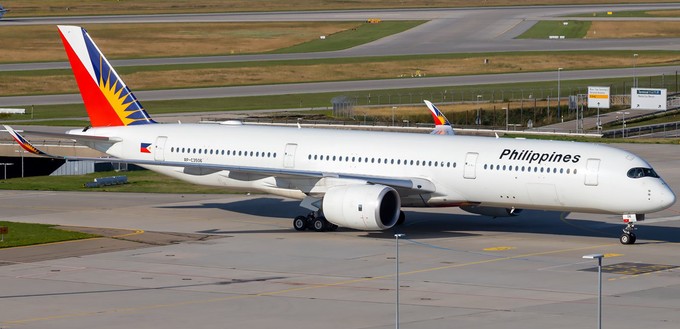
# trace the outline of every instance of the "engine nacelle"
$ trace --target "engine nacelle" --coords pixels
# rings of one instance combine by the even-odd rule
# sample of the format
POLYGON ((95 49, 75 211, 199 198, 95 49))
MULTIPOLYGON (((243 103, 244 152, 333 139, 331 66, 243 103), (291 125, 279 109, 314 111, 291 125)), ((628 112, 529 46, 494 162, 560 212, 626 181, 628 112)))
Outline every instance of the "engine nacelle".
POLYGON ((495 207, 479 206, 461 206, 460 208, 467 212, 488 216, 493 217, 510 217, 519 215, 522 211, 522 209, 508 208, 495 207))
POLYGON ((381 230, 390 228, 395 225, 399 217, 401 205, 398 193, 391 187, 380 185, 346 185, 329 188, 325 195, 322 202, 322 209, 326 220, 338 226, 362 230, 381 230))

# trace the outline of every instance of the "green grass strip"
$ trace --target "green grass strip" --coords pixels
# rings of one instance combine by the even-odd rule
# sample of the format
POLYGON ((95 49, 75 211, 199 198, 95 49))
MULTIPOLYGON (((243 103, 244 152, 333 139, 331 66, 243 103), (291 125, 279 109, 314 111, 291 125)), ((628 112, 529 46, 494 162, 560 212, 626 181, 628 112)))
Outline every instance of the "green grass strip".
POLYGON ((82 191, 115 192, 152 193, 173 193, 196 194, 223 194, 236 193, 235 191, 224 188, 202 186, 189 183, 172 178, 153 172, 145 170, 138 171, 118 172, 101 172, 84 175, 72 176, 53 176, 35 177, 15 178, 4 180, 0 180, 0 190, 32 190, 55 191, 82 191), (124 175, 128 177, 128 184, 117 185, 98 188, 85 188, 84 184, 88 182, 92 182, 94 178, 107 177, 116 175, 124 175))
POLYGON ((0 248, 4 248, 42 244, 49 243, 82 239, 94 238, 96 235, 89 234, 78 232, 68 231, 54 228, 54 225, 39 224, 21 223, 4 221, 0 221, 0 226, 8 227, 8 234, 4 235, 4 241, 0 242, 0 248))
POLYGON ((537 23, 524 33, 517 37, 519 39, 547 39, 551 36, 563 36, 568 39, 576 38, 579 39, 585 37, 590 27, 592 22, 588 21, 572 21, 574 20, 566 21, 569 25, 564 25, 564 21, 540 21, 537 23))
POLYGON ((424 23, 425 21, 383 21, 376 24, 364 23, 356 28, 340 32, 325 36, 325 40, 320 38, 293 46, 276 50, 271 53, 301 53, 331 51, 341 50, 350 48, 371 42, 395 34, 400 33, 424 23))

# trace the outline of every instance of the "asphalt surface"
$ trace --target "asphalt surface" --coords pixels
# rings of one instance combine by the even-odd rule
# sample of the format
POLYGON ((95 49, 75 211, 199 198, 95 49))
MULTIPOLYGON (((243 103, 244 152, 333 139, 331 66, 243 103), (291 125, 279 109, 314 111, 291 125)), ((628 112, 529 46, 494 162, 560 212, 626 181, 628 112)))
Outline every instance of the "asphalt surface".
MULTIPOLYGON (((119 251, 65 254, 62 244, 35 252, 53 257, 16 259, 0 249, 0 328, 216 328, 393 328, 395 319, 395 232, 407 234, 399 245, 401 328, 447 328, 451 327, 544 329, 596 327, 597 279, 593 262, 580 258, 585 254, 606 253, 603 292, 603 323, 604 327, 675 329, 680 321, 680 280, 677 247, 680 242, 680 204, 649 216, 639 229, 637 245, 625 246, 618 243, 622 221, 615 216, 526 211, 517 217, 493 220, 452 209, 407 209, 407 224, 392 232, 361 232, 343 229, 332 233, 295 232, 290 226, 293 217, 304 212, 295 201, 263 195, 199 195, 0 191, 0 219, 119 230, 165 232, 171 236, 210 236, 216 239, 191 241, 119 251)), ((678 145, 618 145, 645 157, 678 194, 680 185, 680 173, 677 169, 678 145)), ((562 7, 540 8, 554 11, 562 7)))
MULTIPOLYGON (((0 191, 0 220, 120 229, 130 232, 168 232, 170 236, 210 235, 212 239, 122 250, 40 260, 7 258, 7 250, 0 250, 0 327, 5 328, 241 328, 393 328, 395 319, 395 232, 406 233, 399 246, 400 280, 400 319, 402 328, 443 328, 456 327, 530 329, 596 327, 597 283, 596 262, 580 258, 586 254, 605 253, 603 280, 603 327, 675 329, 680 321, 680 262, 676 256, 680 239, 680 204, 651 215, 639 227, 637 245, 622 246, 617 239, 623 225, 617 216, 525 211, 518 217, 492 219, 464 213, 456 209, 407 209, 407 224, 392 232, 362 232, 342 229, 332 233, 298 232, 291 228, 291 218, 303 212, 297 202, 265 195, 199 195, 0 191)), ((678 145, 616 145, 643 155, 677 192, 680 185, 680 173, 677 169, 678 145)), ((46 254, 63 252, 65 246, 58 244, 39 252, 46 254)))

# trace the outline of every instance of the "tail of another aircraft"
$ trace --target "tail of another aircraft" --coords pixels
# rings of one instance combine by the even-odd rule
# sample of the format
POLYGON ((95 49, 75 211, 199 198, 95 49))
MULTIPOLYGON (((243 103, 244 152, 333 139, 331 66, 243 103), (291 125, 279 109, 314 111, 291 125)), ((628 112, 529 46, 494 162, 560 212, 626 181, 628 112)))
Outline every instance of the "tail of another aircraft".
POLYGON ((92 125, 94 127, 135 125, 155 123, 144 109, 141 104, 128 88, 90 37, 84 28, 76 26, 58 26, 64 46, 79 88, 92 125))
POLYGON ((424 100, 424 102, 430 111, 434 121, 436 128, 429 134, 444 135, 455 135, 455 134, 451 125, 447 118, 444 115, 434 104, 427 100, 424 100))

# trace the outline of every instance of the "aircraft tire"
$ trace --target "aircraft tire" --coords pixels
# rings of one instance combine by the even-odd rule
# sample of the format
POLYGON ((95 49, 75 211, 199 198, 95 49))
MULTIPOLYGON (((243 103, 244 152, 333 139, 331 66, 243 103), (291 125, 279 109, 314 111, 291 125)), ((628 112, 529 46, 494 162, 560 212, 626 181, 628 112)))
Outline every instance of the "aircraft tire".
POLYGON ((625 245, 632 244, 634 244, 636 240, 636 238, 635 234, 629 233, 625 233, 620 236, 620 242, 625 245))
POLYGON ((327 227, 326 222, 326 220, 322 217, 316 217, 312 222, 312 229, 317 232, 321 232, 325 231, 327 227))
POLYGON ((297 216, 293 221, 293 226, 296 231, 302 231, 306 230, 307 222, 307 218, 304 216, 297 216))

